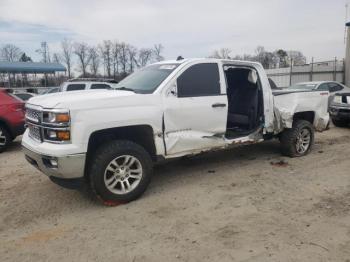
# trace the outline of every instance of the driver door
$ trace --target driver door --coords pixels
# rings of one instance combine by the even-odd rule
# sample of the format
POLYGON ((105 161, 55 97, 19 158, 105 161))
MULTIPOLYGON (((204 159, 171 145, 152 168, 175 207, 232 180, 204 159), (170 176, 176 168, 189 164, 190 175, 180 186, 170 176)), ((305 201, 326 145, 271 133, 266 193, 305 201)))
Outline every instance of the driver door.
POLYGON ((225 145, 224 136, 226 130, 228 101, 225 91, 226 87, 220 76, 219 68, 217 63, 196 63, 196 64, 188 66, 181 71, 176 79, 171 83, 171 87, 167 93, 164 100, 164 139, 167 155, 182 155, 189 152, 193 152, 221 146, 225 145))

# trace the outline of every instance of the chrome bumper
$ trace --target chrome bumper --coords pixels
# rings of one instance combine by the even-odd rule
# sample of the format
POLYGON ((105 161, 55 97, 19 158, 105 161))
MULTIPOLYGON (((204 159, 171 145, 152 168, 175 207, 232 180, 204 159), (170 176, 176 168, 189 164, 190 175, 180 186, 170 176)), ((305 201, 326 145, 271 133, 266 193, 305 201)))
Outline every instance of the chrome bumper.
POLYGON ((28 162, 46 175, 50 177, 64 178, 65 179, 79 178, 84 176, 84 172, 86 153, 61 156, 60 157, 44 155, 22 146, 22 149, 25 155, 25 157, 28 162))

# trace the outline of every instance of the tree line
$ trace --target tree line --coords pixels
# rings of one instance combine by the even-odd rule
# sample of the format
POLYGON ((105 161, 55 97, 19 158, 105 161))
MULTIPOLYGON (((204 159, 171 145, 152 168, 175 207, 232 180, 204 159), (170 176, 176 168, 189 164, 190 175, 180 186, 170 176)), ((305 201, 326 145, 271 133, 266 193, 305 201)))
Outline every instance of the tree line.
MULTIPOLYGON (((78 77, 101 77, 103 76, 119 80, 135 70, 137 68, 143 67, 150 63, 160 61, 164 59, 163 54, 164 47, 160 44, 156 44, 152 47, 148 48, 138 48, 130 44, 125 42, 106 40, 96 45, 90 45, 84 42, 74 42, 68 39, 64 39, 60 44, 59 50, 55 52, 51 55, 49 47, 46 42, 42 42, 40 48, 35 51, 41 56, 41 62, 52 62, 61 63, 66 67, 68 78, 72 78, 75 71, 79 73, 78 77)), ((306 63, 306 58, 301 51, 288 51, 281 49, 273 51, 268 51, 262 46, 258 46, 254 54, 232 55, 232 50, 229 48, 222 48, 214 51, 209 57, 216 58, 255 61, 260 62, 265 69, 289 67, 291 65, 302 65, 306 63)), ((29 62, 33 60, 28 56, 20 48, 12 44, 5 44, 0 49, 0 59, 6 61, 18 61, 29 62)))
MULTIPOLYGON (((106 40, 99 44, 95 45, 90 45, 84 42, 74 42, 68 39, 64 39, 60 44, 60 50, 51 54, 49 46, 46 42, 42 42, 40 48, 35 51, 41 56, 41 62, 47 63, 52 62, 61 63, 66 67, 68 78, 73 78, 75 68, 80 73, 79 77, 96 77, 105 76, 109 78, 119 79, 134 71, 137 68, 143 67, 150 63, 164 60, 163 53, 164 48, 162 44, 156 44, 152 47, 148 48, 138 48, 130 44, 125 42, 106 40)), ((5 44, 0 49, 0 60, 12 62, 16 61, 29 62, 34 61, 28 56, 18 47, 12 44, 5 44)))
POLYGON ((209 57, 215 58, 226 59, 242 60, 247 61, 256 61, 261 63, 265 69, 276 68, 281 68, 288 67, 291 65, 304 65, 306 62, 306 58, 301 51, 288 51, 281 49, 276 50, 271 52, 266 50, 263 46, 258 46, 255 50, 255 54, 232 55, 232 50, 229 48, 222 48, 214 51, 209 57))

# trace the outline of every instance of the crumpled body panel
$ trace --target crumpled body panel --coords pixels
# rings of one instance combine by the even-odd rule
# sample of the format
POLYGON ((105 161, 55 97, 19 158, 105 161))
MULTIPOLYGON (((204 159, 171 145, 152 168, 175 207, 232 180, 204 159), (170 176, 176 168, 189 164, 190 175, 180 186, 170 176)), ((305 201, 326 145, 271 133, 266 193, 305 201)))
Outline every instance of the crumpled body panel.
POLYGON ((293 124, 293 118, 296 113, 305 112, 314 112, 314 120, 313 125, 317 131, 322 131, 326 128, 329 121, 328 106, 328 93, 326 92, 310 91, 312 92, 299 92, 280 94, 274 96, 274 111, 275 115, 274 126, 274 133, 276 134, 280 132, 285 128, 291 128, 293 124))

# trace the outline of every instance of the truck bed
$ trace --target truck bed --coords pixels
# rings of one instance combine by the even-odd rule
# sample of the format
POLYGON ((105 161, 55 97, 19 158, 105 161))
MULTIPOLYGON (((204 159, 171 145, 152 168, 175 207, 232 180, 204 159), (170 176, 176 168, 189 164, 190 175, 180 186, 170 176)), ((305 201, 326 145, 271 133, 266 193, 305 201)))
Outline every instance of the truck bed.
POLYGON ((307 114, 311 114, 313 120, 313 124, 317 131, 321 131, 325 129, 327 125, 329 120, 328 107, 328 100, 329 94, 327 91, 307 90, 289 90, 285 89, 283 90, 275 90, 272 92, 274 97, 274 106, 275 116, 281 121, 277 121, 283 125, 283 127, 290 128, 292 127, 293 119, 294 115, 300 112, 310 112, 307 114))

